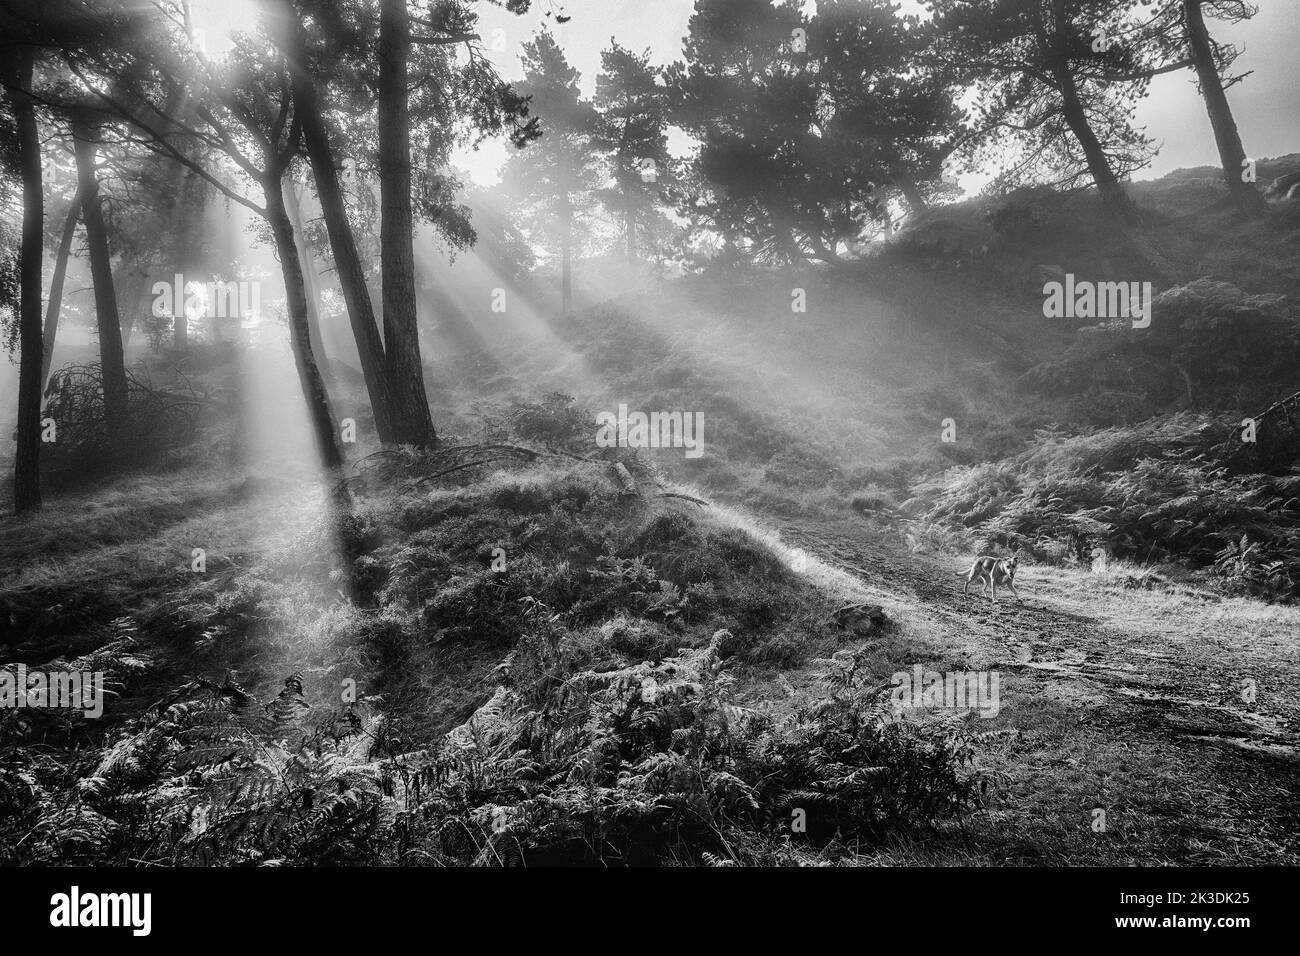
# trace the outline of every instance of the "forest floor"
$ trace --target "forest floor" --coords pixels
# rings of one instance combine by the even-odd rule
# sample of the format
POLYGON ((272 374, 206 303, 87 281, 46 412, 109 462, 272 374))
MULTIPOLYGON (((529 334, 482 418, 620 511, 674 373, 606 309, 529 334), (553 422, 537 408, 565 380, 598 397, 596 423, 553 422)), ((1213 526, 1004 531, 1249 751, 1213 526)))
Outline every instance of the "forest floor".
MULTIPOLYGON (((785 542, 861 579, 899 626, 892 649, 879 648, 881 678, 919 662, 936 671, 998 670, 1004 704, 999 715, 975 723, 1012 734, 988 741, 986 765, 1005 774, 1005 788, 995 807, 946 840, 912 843, 880 858, 893 863, 1203 864, 1295 863, 1300 853, 1300 669, 1300 611, 1247 600, 1227 599, 1176 588, 1144 587, 1142 569, 1116 566, 1098 573, 1079 567, 1022 566, 1016 582, 1023 601, 1002 592, 997 601, 960 589, 971 556, 926 555, 903 546, 902 535, 881 534, 877 524, 841 506, 822 509, 821 516, 770 514, 767 519, 785 542), (1105 833, 1094 832, 1095 809, 1105 810, 1105 833)), ((695 354, 717 354, 725 341, 729 363, 750 371, 751 384, 811 431, 821 422, 840 422, 890 404, 863 372, 879 360, 872 323, 811 319, 812 329, 750 315, 738 320, 689 323, 715 340, 680 343, 695 354)), ((980 345, 938 333, 965 362, 997 369, 1006 338, 1045 350, 1054 338, 1037 317, 1002 315, 1001 335, 980 345)), ((917 352, 893 374, 916 376, 927 355, 942 374, 946 350, 918 343, 917 352)), ((961 401, 968 393, 958 384, 942 391, 957 398, 957 422, 980 410, 961 401)), ((997 321, 976 299, 967 308, 989 323, 997 321)))
MULTIPOLYGON (((1211 594, 1163 582, 1143 569, 1022 566, 1015 596, 963 594, 958 573, 971 556, 937 553, 908 538, 906 522, 853 507, 818 478, 821 467, 879 482, 888 500, 892 462, 920 457, 940 467, 952 454, 936 442, 944 418, 992 442, 1003 422, 1024 429, 1038 415, 989 385, 1023 367, 1023 353, 1053 349, 1060 336, 1037 317, 1010 312, 939 280, 912 279, 912 314, 976 313, 983 328, 913 321, 859 280, 832 286, 834 301, 798 315, 779 283, 719 302, 715 293, 653 290, 551 325, 539 315, 516 316, 481 353, 443 358, 433 368, 435 416, 451 432, 472 430, 485 404, 536 399, 550 389, 563 389, 591 407, 701 410, 710 452, 694 462, 671 450, 654 455, 655 464, 682 490, 710 501, 714 519, 754 534, 797 569, 806 554, 808 579, 834 593, 880 604, 893 626, 867 641, 835 638, 878 681, 918 664, 936 671, 998 671, 1001 707, 996 717, 923 713, 909 719, 960 721, 983 738, 978 762, 1002 782, 989 807, 958 826, 894 841, 864 859, 874 864, 1295 864, 1300 861, 1300 650, 1295 641, 1300 610, 1211 594)), ((38 515, 7 523, 0 545, 0 598, 49 636, 81 634, 63 650, 69 658, 113 637, 109 620, 168 621, 168 639, 154 641, 141 626, 139 652, 154 662, 152 676, 120 703, 138 713, 182 675, 229 671, 262 688, 307 665, 332 678, 358 670, 338 663, 351 654, 347 597, 318 584, 332 557, 301 549, 319 523, 326 489, 287 465, 302 449, 281 449, 282 460, 253 470, 218 460, 117 480, 94 491, 64 496, 38 515), (251 607, 261 616, 254 629, 222 631, 222 615, 247 624, 251 607), (198 606, 210 611, 200 632, 176 620, 198 606), (193 547, 205 548, 208 574, 195 576, 188 568, 193 547)), ((443 695, 432 725, 451 726, 492 694, 496 650, 435 661, 442 672, 423 685, 404 671, 409 687, 380 689, 386 698, 443 695)), ((793 665, 749 663, 735 669, 742 702, 781 710, 819 697, 824 664, 809 654, 793 665)))
POLYGON ((1300 688, 1300 651, 1295 642, 1300 613, 1255 602, 1131 586, 1140 579, 1136 567, 1102 571, 1022 565, 1016 581, 1021 597, 962 594, 961 560, 927 558, 873 542, 852 519, 830 520, 812 528, 805 522, 778 527, 785 540, 861 578, 900 626, 886 667, 923 661, 928 671, 999 671, 1002 712, 977 722, 1012 734, 989 740, 982 760, 1005 776, 1004 790, 990 812, 972 819, 966 833, 941 846, 932 841, 900 847, 880 862, 912 863, 1183 864, 1293 864, 1300 853, 1300 688), (1097 809, 1105 810, 1105 832, 1094 832, 1097 809))
MULTIPOLYGON (((886 638, 848 646, 881 681, 920 662, 934 671, 999 671, 1003 706, 997 717, 966 719, 991 732, 981 762, 1005 781, 995 805, 960 829, 898 845, 875 858, 879 863, 1121 865, 1292 864, 1300 859, 1300 610, 1173 585, 1147 569, 1118 562, 1099 568, 1022 565, 1016 584, 1021 597, 963 594, 960 575, 973 556, 942 554, 908 539, 906 523, 858 512, 826 491, 758 463, 783 443, 851 474, 879 475, 890 462, 910 457, 945 463, 937 439, 945 417, 988 437, 1003 425, 1030 426, 1037 411, 1019 407, 1010 387, 988 388, 988 380, 1008 379, 1063 342, 1059 328, 940 276, 903 274, 882 294, 859 280, 816 284, 826 295, 805 314, 791 313, 783 286, 771 283, 725 296, 652 292, 620 299, 620 312, 581 316, 566 338, 578 355, 567 361, 535 343, 517 353, 516 377, 564 386, 595 408, 701 409, 726 467, 659 453, 654 460, 692 494, 712 498, 787 557, 809 555, 813 579, 843 571, 861 599, 879 603, 897 625, 886 638), (732 402, 744 410, 709 415, 732 402), (910 315, 900 316, 899 286, 910 315)), ((818 694, 816 661, 792 668, 743 673, 742 692, 753 702, 818 694)))

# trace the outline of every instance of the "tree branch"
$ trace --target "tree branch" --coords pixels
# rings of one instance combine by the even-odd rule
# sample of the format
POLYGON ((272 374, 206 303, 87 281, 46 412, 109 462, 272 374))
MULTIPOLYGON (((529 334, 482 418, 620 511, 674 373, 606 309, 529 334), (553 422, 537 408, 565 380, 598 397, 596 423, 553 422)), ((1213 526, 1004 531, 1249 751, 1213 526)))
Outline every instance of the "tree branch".
POLYGON ((1126 82, 1144 79, 1149 79, 1155 76, 1187 68, 1194 65, 1194 61, 1189 58, 1162 67, 1125 74, 1100 74, 1091 78, 1101 82, 1126 82))

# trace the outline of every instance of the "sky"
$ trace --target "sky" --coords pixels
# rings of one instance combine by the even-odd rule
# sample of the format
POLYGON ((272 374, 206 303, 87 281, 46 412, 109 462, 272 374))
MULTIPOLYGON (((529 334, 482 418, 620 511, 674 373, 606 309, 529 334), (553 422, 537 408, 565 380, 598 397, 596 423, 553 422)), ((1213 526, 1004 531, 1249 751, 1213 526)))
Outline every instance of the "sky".
MULTIPOLYGON (((681 45, 694 4, 693 0, 535 0, 532 12, 520 18, 486 4, 480 5, 480 29, 486 52, 507 80, 520 78, 519 46, 543 25, 549 25, 572 63, 581 73, 584 93, 592 94, 602 52, 612 39, 638 52, 649 48, 652 63, 664 64, 681 58, 681 45), (568 23, 557 24, 555 15, 571 17, 568 23)), ((1228 93, 1248 155, 1256 159, 1300 151, 1300 0, 1258 0, 1259 14, 1251 21, 1231 27, 1210 21, 1216 38, 1244 48, 1233 72, 1254 71, 1228 93)), ((1137 119, 1163 147, 1151 168, 1135 178, 1154 178, 1184 166, 1217 165, 1217 155, 1207 115, 1190 70, 1155 78, 1150 97, 1141 104, 1137 119)), ((497 170, 507 154, 507 146, 493 141, 476 152, 463 149, 454 160, 482 185, 498 182, 497 170)), ((680 153, 690 147, 683 137, 673 137, 669 147, 680 153)), ((970 191, 980 182, 967 176, 961 183, 970 191)), ((920 10, 917 0, 903 0, 905 9, 920 10)))

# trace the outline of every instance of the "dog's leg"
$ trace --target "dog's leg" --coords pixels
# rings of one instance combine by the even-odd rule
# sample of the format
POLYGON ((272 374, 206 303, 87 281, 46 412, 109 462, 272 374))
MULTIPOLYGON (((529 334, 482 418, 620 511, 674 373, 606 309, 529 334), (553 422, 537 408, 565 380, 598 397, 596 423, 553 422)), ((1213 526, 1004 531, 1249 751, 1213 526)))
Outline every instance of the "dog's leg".
POLYGON ((972 579, 972 575, 967 575, 966 580, 963 587, 963 594, 967 594, 969 585, 972 579))

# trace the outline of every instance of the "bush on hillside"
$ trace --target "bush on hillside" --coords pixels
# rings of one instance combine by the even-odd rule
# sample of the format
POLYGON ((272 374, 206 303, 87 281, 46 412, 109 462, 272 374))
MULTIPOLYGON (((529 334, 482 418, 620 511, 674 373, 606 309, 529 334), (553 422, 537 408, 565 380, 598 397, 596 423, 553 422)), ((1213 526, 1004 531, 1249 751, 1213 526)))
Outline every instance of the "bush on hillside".
POLYGON ((202 404, 201 397, 185 382, 157 388, 147 379, 127 371, 127 421, 120 435, 110 435, 105 428, 102 376, 99 364, 72 364, 53 371, 44 392, 43 421, 53 422, 53 440, 42 445, 41 474, 50 487, 68 487, 84 483, 124 466, 139 467, 194 437, 196 420, 202 404))
POLYGON ((1292 468, 1275 475, 1229 472, 1219 443, 1234 423, 1208 421, 1186 414, 1070 437, 1044 430, 1030 449, 1012 459, 955 470, 921 486, 905 507, 919 517, 918 536, 942 537, 942 529, 960 530, 970 544, 1019 548, 1041 560, 1089 560, 1095 548, 1143 563, 1153 560, 1183 565, 1238 591, 1280 600, 1300 599, 1300 469, 1292 468))
POLYGON ((1063 356, 1030 369, 1024 380, 1030 388, 1055 396, 1076 396, 1080 405, 1092 402, 1095 397, 1119 393, 1134 394, 1157 408, 1174 403, 1192 407, 1247 408, 1266 405, 1280 394, 1300 389, 1300 324, 1291 315, 1284 297, 1277 295, 1248 295, 1229 283, 1203 279, 1167 290, 1154 298, 1151 325, 1147 328, 1133 328, 1128 320, 1108 322, 1083 330, 1063 356))

